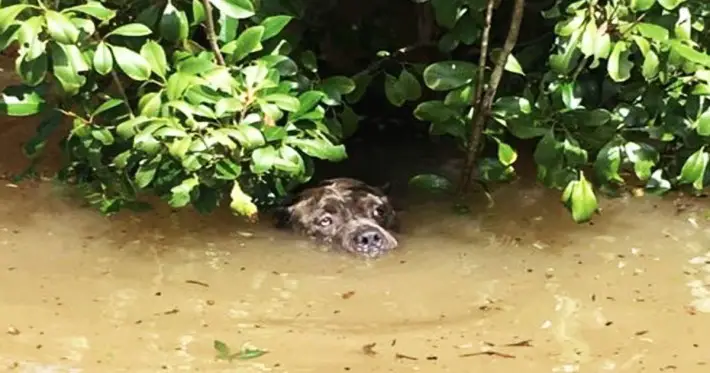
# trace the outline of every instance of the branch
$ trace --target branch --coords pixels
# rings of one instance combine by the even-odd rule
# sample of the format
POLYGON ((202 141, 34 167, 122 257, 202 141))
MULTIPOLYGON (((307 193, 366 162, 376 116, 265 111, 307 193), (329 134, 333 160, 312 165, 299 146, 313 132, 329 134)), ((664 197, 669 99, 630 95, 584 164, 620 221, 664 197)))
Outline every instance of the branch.
POLYGON ((224 58, 221 52, 217 43, 217 37, 215 32, 215 28, 211 5, 210 0, 203 0, 203 4, 205 9, 206 16, 207 30, 207 36, 211 47, 217 59, 219 65, 226 66, 224 58))
POLYGON ((124 101, 124 104, 130 114, 131 117, 134 117, 134 115, 132 107, 131 107, 129 99, 117 73, 116 74, 116 69, 112 69, 111 71, 111 75, 118 91, 119 93, 122 97, 124 101))
POLYGON ((479 59, 479 82, 476 92, 476 108, 472 121, 471 132, 467 146, 466 160, 459 183, 459 195, 465 194, 470 186, 472 173, 476 163, 481 141, 482 134, 494 100, 498 86, 502 77, 507 60, 517 42, 525 4, 525 0, 516 0, 511 18, 511 25, 503 47, 492 72, 485 93, 482 92, 483 80, 488 43, 488 35, 490 31, 494 0, 488 0, 487 8, 486 21, 482 43, 482 53, 479 59))

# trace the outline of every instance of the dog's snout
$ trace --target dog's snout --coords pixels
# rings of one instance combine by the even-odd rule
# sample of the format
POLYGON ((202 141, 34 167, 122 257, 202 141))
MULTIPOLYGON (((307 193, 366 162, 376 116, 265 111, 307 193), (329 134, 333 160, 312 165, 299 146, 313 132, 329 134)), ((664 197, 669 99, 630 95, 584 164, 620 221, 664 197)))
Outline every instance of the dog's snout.
POLYGON ((382 250, 384 242, 384 237, 380 230, 374 228, 370 228, 360 232, 354 236, 355 244, 357 251, 364 252, 377 252, 382 250))

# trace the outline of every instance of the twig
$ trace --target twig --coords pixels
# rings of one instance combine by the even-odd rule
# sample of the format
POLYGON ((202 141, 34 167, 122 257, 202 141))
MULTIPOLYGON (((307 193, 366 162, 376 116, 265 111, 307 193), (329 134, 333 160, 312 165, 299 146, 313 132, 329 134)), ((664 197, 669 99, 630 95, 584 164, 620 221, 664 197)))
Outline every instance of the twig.
MULTIPOLYGON (((481 142, 481 139, 485 124, 490 112, 493 101, 508 58, 515 46, 517 41, 523 16, 523 11, 525 4, 525 0, 516 0, 511 18, 510 28, 501 52, 491 74, 487 88, 484 95, 477 103, 477 108, 472 123, 471 134, 467 147, 466 162, 461 173, 461 178, 459 182, 459 195, 465 194, 470 185, 472 172, 475 166, 481 142)), ((486 20, 486 28, 490 28, 493 9, 493 0, 488 0, 486 20)), ((482 54, 484 42, 487 50, 488 39, 486 36, 482 41, 482 54)), ((479 90, 482 82, 479 82, 479 90)), ((481 73, 479 70, 479 79, 481 73)))
POLYGON ((217 43, 217 39, 215 31, 214 21, 212 12, 212 8, 209 0, 203 0, 206 15, 207 29, 207 34, 210 45, 216 57, 219 65, 226 66, 224 58, 221 52, 217 43))
POLYGON ((486 355, 489 356, 496 356, 504 358, 514 359, 515 357, 514 355, 495 351, 481 351, 483 352, 468 353, 460 355, 460 357, 470 357, 486 355))
POLYGON ((112 77, 117 89, 122 97, 124 101, 124 105, 125 105, 131 117, 134 117, 134 114, 130 104, 129 99, 115 69, 112 69, 111 74, 112 77))

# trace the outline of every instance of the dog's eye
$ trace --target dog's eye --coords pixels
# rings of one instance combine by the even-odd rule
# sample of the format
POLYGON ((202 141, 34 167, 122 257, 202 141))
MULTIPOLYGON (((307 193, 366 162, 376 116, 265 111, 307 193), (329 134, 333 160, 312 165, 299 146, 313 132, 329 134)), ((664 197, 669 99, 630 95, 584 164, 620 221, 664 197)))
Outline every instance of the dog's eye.
POLYGON ((332 218, 328 216, 324 216, 326 217, 322 217, 318 222, 319 225, 323 227, 324 227, 328 226, 332 224, 332 218))
POLYGON ((379 206, 375 208, 374 212, 374 216, 377 217, 382 217, 385 213, 385 211, 383 207, 381 206, 379 206))

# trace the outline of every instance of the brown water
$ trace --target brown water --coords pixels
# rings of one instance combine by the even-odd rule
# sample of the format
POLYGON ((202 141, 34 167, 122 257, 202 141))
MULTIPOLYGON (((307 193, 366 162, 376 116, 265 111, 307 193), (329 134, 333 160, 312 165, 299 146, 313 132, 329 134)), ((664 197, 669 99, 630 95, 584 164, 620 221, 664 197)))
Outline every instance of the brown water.
MULTIPOLYGON (((520 182, 494 191, 495 205, 460 217, 444 203, 411 204, 405 214, 401 251, 372 262, 314 249, 307 242, 264 225, 241 224, 224 210, 207 218, 185 210, 175 214, 166 209, 140 214, 123 213, 108 219, 82 206, 62 188, 46 180, 15 185, 0 182, 0 299, 0 370, 23 372, 148 372, 168 371, 261 372, 530 372, 708 372, 710 368, 710 235, 705 201, 646 198, 627 198, 602 202, 603 212, 591 225, 575 226, 559 203, 559 194, 520 182), (246 345, 269 351, 265 355, 249 360, 215 360, 214 340, 222 341, 236 351, 246 345)), ((25 120, 3 122, 0 171, 17 170, 16 137, 32 131, 25 120)))

